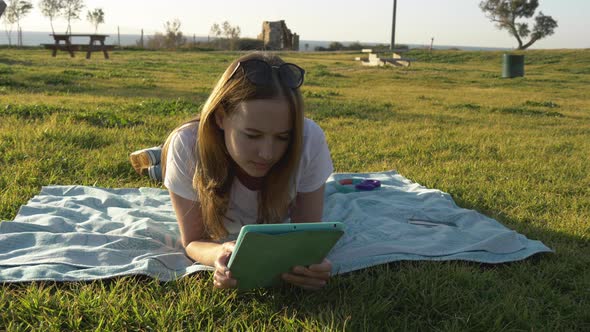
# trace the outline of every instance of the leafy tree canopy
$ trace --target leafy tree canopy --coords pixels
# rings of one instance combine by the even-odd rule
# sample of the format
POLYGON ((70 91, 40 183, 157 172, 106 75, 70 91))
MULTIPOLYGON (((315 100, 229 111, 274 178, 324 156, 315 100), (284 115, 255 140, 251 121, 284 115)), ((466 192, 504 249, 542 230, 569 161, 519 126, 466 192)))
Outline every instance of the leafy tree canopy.
POLYGON ((104 13, 103 9, 99 8, 97 8, 91 11, 88 11, 87 16, 87 20, 92 23, 95 28, 95 33, 96 33, 100 24, 104 23, 104 13))
POLYGON ((63 16, 67 19, 68 25, 66 33, 71 33, 71 19, 80 19, 79 15, 84 6, 83 0, 62 0, 62 5, 63 7, 62 12, 63 16))
POLYGON ((550 16, 544 15, 541 11, 534 19, 535 23, 531 30, 528 23, 524 22, 516 22, 520 19, 530 19, 534 15, 539 4, 539 0, 486 0, 480 2, 480 8, 492 22, 496 23, 498 28, 507 30, 511 35, 515 37, 518 43, 518 49, 522 50, 526 49, 539 40, 553 34, 558 25, 556 21, 550 16), (522 39, 530 37, 529 41, 525 43, 522 39))
POLYGON ((41 0, 38 5, 40 9, 42 14, 50 19, 50 23, 52 31, 52 33, 56 33, 55 32, 53 24, 53 20, 57 17, 61 15, 63 8, 63 0, 41 0))

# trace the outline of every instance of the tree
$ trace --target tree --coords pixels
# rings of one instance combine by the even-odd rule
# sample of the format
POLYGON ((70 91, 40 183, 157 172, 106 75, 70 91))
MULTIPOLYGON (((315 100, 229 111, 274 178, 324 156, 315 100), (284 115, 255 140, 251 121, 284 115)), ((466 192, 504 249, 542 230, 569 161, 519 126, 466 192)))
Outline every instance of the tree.
POLYGON ((241 30, 239 26, 231 26, 231 24, 227 21, 226 21, 222 23, 222 25, 223 35, 228 39, 232 39, 239 38, 239 36, 241 32, 241 30))
POLYGON ((328 47, 329 50, 341 50, 345 47, 344 46, 342 43, 338 42, 331 42, 328 47))
POLYGON ((231 26, 231 24, 227 21, 226 21, 222 23, 222 28, 223 34, 230 43, 230 49, 233 50, 235 45, 236 40, 240 38, 239 37, 241 30, 239 26, 231 26))
POLYGON ((165 24, 166 48, 175 48, 181 46, 186 43, 186 38, 184 37, 182 32, 180 31, 181 23, 179 19, 175 19, 172 21, 167 21, 165 24))
POLYGON ((177 19, 173 19, 175 20, 167 21, 164 25, 165 33, 157 32, 152 36, 148 37, 147 40, 146 47, 149 49, 161 49, 165 48, 170 49, 180 47, 186 43, 186 39, 183 34, 180 30, 181 26, 181 22, 177 19))
POLYGON ((355 41, 348 45, 348 47, 346 47, 346 49, 351 50, 363 50, 361 49, 365 48, 359 41, 355 41))
POLYGON ((71 19, 80 19, 79 15, 81 11, 84 7, 83 0, 63 0, 63 16, 67 19, 68 23, 66 33, 71 33, 71 19))
POLYGON ((223 47, 229 47, 229 49, 234 50, 236 47, 237 42, 241 33, 241 30, 239 26, 232 26, 229 21, 225 21, 221 24, 215 23, 211 26, 209 34, 216 38, 217 46, 218 48, 222 48, 221 42, 223 41, 223 47), (223 36, 224 38, 223 40, 219 39, 223 36))
POLYGON ((9 46, 12 46, 12 31, 14 23, 16 23, 15 8, 13 4, 9 2, 6 8, 4 14, 3 19, 5 26, 5 30, 7 35, 8 43, 9 41, 9 46))
POLYGON ((26 16, 31 10, 33 6, 31 2, 26 0, 21 0, 16 2, 16 11, 15 9, 17 27, 18 33, 18 45, 23 47, 22 29, 20 25, 20 20, 26 16))
POLYGON ((156 32, 153 36, 148 36, 146 44, 146 48, 151 49, 162 49, 166 47, 166 37, 160 32, 156 32))
POLYGON ((5 18, 6 29, 9 41, 9 45, 11 45, 11 37, 12 27, 15 22, 17 25, 17 46, 23 46, 22 34, 22 30, 20 24, 20 20, 30 12, 33 7, 30 1, 24 0, 18 0, 16 1, 12 1, 7 5, 5 18))
POLYGON ((219 39, 222 34, 221 27, 216 23, 215 23, 211 26, 209 34, 213 36, 215 39, 216 44, 217 42, 217 47, 220 48, 220 43, 219 39))
POLYGON ((528 23, 517 22, 517 19, 525 18, 528 19, 533 16, 539 4, 539 0, 486 0, 480 2, 480 8, 492 22, 497 24, 498 29, 506 29, 513 36, 517 39, 518 45, 517 49, 522 50, 526 49, 539 40, 553 34, 558 25, 556 21, 550 16, 544 15, 541 11, 534 19, 535 23, 531 31, 528 23), (530 40, 524 44, 523 39, 530 36, 530 40))
POLYGON ((88 11, 87 16, 87 20, 91 22, 94 25, 95 29, 95 33, 97 33, 98 28, 99 24, 105 23, 104 22, 104 13, 103 9, 99 8, 97 8, 92 11, 88 11))
POLYGON ((221 36, 222 32, 220 27, 219 24, 215 23, 211 26, 209 34, 215 37, 215 38, 219 38, 221 36))
POLYGON ((49 18, 52 31, 53 34, 55 34, 54 26, 53 25, 53 21, 56 17, 60 16, 63 8, 63 0, 41 0, 38 5, 41 11, 44 16, 49 18))

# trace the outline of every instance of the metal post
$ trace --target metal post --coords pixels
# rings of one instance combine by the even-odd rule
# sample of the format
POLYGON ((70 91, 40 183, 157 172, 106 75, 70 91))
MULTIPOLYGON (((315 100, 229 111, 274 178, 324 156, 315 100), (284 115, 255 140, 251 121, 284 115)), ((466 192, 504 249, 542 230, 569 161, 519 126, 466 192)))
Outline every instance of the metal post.
POLYGON ((395 38, 396 20, 396 14, 397 0, 394 0, 393 3, 393 9, 392 28, 391 41, 390 50, 393 51, 395 46, 395 38))

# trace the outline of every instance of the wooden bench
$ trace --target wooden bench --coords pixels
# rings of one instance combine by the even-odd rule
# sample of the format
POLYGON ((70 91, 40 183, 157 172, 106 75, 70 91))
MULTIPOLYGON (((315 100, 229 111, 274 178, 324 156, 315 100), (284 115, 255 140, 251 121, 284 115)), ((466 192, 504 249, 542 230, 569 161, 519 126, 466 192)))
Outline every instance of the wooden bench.
POLYGON ((52 56, 56 57, 58 50, 63 51, 67 51, 71 57, 75 57, 75 51, 86 51, 86 58, 90 59, 92 52, 103 52, 105 59, 109 59, 108 51, 113 50, 115 46, 113 45, 105 45, 104 42, 108 35, 92 34, 51 34, 56 42, 53 44, 41 44, 44 48, 52 50, 52 56), (88 37, 90 41, 88 44, 76 44, 72 43, 72 37, 88 37), (97 41, 99 44, 95 44, 97 41))

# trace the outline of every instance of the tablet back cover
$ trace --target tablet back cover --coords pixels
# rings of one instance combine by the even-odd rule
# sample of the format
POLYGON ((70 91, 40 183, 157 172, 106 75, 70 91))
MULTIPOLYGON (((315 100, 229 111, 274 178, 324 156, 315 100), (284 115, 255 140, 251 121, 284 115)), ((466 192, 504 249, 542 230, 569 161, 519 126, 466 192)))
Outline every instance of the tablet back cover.
POLYGON ((298 265, 305 266, 321 262, 342 235, 343 230, 309 230, 305 231, 293 232, 279 234, 267 234, 252 232, 248 232, 243 239, 230 268, 233 276, 238 282, 238 289, 247 289, 277 285, 281 282, 280 274, 289 271, 294 266, 298 265))

